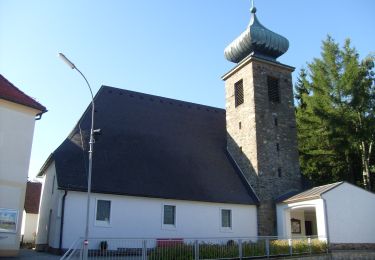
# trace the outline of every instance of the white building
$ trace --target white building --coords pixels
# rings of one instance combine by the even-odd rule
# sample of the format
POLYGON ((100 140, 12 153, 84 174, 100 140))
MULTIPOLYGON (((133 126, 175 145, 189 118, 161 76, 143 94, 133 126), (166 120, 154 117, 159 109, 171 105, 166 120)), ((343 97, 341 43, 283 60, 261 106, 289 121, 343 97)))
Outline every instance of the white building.
POLYGON ((39 212, 40 197, 41 193, 42 183, 38 182, 34 182, 28 181, 27 183, 25 199, 25 204, 23 212, 22 228, 21 235, 21 239, 22 243, 29 243, 34 244, 36 239, 37 226, 38 222, 39 212))
POLYGON ((375 194, 353 185, 345 182, 339 182, 332 184, 316 187, 282 200, 277 206, 278 232, 280 236, 290 237, 297 236, 319 236, 320 238, 327 239, 331 245, 340 244, 375 244, 375 223, 372 218, 375 213, 375 194))
POLYGON ((24 204, 26 186, 33 135, 35 120, 40 118, 41 114, 46 112, 46 108, 28 96, 13 85, 0 74, 0 256, 13 256, 18 254, 20 239, 22 215, 24 204))
MULTIPOLYGON (((90 237, 103 238, 152 238, 161 239, 166 238, 245 237, 253 237, 257 235, 256 205, 251 205, 205 202, 170 199, 151 198, 131 196, 93 193, 91 202, 89 226, 90 230, 90 237)), ((50 199, 51 209, 42 211, 49 213, 41 215, 37 240, 37 250, 45 249, 47 245, 49 251, 56 252, 61 251, 56 249, 66 249, 74 243, 76 239, 84 236, 85 218, 85 208, 87 196, 84 192, 58 190, 56 183, 54 193, 50 199), (61 207, 65 200, 64 213, 61 207)), ((45 192, 42 199, 51 196, 51 186, 46 185, 45 192)), ((52 185, 51 176, 46 175, 47 184, 52 185)))
MULTIPOLYGON (((225 110, 103 86, 95 97, 96 127, 101 129, 102 133, 96 140, 94 147, 92 185, 92 196, 89 225, 90 237, 174 238, 193 237, 248 237, 257 235, 257 198, 226 150, 225 119, 225 110)), ((80 127, 85 141, 91 121, 89 108, 67 139, 56 149, 38 174, 45 178, 42 194, 37 240, 37 248, 67 249, 77 238, 84 236, 86 209, 86 189, 87 181, 85 165, 87 161, 87 143, 81 144, 80 127)))

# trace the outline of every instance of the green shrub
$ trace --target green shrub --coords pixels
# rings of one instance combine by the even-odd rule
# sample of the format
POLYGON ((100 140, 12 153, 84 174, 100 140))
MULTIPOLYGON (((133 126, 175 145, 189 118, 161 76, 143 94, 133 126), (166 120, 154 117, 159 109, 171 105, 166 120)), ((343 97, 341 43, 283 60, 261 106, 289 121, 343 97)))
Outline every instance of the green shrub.
POLYGON ((318 239, 314 239, 312 240, 311 241, 311 252, 314 253, 323 253, 327 252, 328 247, 327 243, 318 239))
POLYGON ((246 257, 257 256, 261 256, 266 255, 266 250, 265 241, 261 240, 260 240, 256 242, 244 242, 242 246, 243 252, 243 256, 246 257))
POLYGON ((288 240, 273 240, 271 241, 270 242, 270 255, 286 255, 290 253, 289 245, 288 240))
POLYGON ((194 245, 184 244, 180 244, 182 245, 176 245, 164 247, 157 247, 149 253, 148 259, 153 260, 189 260, 194 259, 194 245))
POLYGON ((292 244, 293 254, 297 254, 310 253, 310 247, 308 243, 308 240, 293 240, 292 244))
MULTIPOLYGON (((194 244, 181 244, 177 245, 173 245, 164 247, 157 247, 149 253, 148 259, 153 260, 189 260, 194 259, 194 253, 195 251, 194 244)), ((202 243, 199 246, 199 253, 200 259, 235 258, 239 256, 239 245, 234 240, 226 244, 202 243)), ((306 240, 293 240, 292 245, 293 254, 323 253, 325 253, 327 249, 327 244, 317 239, 311 240, 311 244, 309 246, 307 238, 306 240)), ((266 244, 264 240, 260 240, 255 242, 242 242, 242 251, 243 257, 262 256, 266 256, 266 244)), ((286 255, 290 254, 289 241, 287 240, 271 240, 269 244, 270 255, 286 255)))

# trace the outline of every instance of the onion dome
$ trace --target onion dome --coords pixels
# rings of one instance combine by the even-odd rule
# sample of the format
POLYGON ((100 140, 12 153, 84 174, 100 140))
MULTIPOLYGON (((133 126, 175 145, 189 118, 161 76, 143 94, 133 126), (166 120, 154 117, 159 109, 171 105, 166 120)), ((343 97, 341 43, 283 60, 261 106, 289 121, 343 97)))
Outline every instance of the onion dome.
POLYGON ((242 60, 250 54, 259 56, 274 60, 283 54, 288 50, 289 45, 289 41, 284 37, 268 29, 262 25, 259 21, 256 16, 256 8, 252 6, 251 10, 252 16, 249 25, 245 31, 230 44, 226 48, 224 52, 226 59, 232 62, 237 63, 242 60))

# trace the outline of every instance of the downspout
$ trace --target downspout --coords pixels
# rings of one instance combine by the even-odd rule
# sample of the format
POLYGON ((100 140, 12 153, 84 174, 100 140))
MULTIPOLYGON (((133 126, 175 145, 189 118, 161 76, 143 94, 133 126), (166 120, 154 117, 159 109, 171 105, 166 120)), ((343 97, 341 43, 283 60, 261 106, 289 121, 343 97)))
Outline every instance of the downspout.
POLYGON ((328 218, 327 205, 326 201, 322 196, 321 198, 323 202, 324 214, 325 219, 325 223, 326 233, 327 241, 328 251, 329 249, 329 245, 330 241, 329 236, 329 231, 328 218))
POLYGON ((67 194, 68 191, 66 189, 65 192, 62 198, 62 204, 61 215, 60 230, 59 247, 59 252, 62 253, 62 244, 63 234, 64 218, 65 205, 65 201, 67 194))

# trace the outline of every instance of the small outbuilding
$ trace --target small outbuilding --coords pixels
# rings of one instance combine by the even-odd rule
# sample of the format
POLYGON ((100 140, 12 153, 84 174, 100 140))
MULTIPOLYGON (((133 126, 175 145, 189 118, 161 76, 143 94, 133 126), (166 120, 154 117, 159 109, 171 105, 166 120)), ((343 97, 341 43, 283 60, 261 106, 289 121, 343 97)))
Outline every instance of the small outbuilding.
POLYGON ((40 199, 41 193, 42 183, 38 182, 34 182, 28 181, 27 183, 26 190, 25 203, 24 207, 22 224, 21 233, 21 243, 30 243, 34 244, 35 242, 37 228, 39 213, 39 209, 40 199))
POLYGON ((277 207, 278 235, 285 237, 312 236, 316 236, 322 239, 327 239, 331 246, 350 244, 352 248, 356 244, 363 246, 365 244, 375 243, 375 222, 368 216, 375 216, 375 194, 346 182, 338 182, 332 184, 316 187, 294 195, 290 195, 285 198, 280 198, 277 207))

